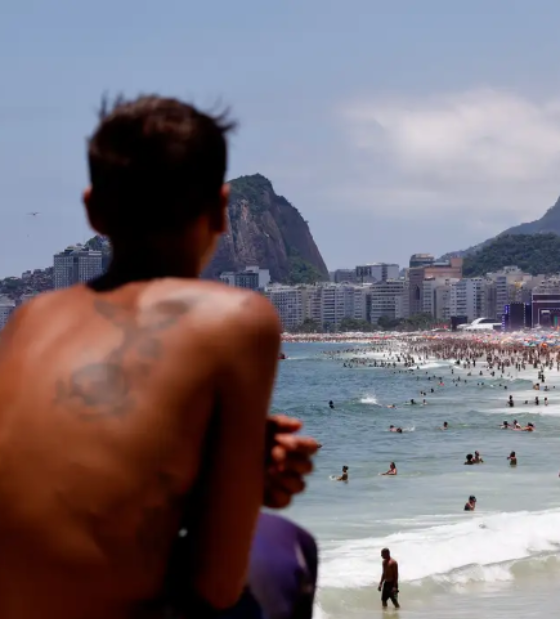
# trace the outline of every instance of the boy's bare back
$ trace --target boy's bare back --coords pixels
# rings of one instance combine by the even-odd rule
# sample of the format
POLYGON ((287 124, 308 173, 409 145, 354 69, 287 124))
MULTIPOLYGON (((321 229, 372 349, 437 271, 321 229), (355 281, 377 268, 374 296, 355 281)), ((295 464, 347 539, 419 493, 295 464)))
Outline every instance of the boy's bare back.
MULTIPOLYGON (((138 605, 156 596, 162 584, 170 547, 185 514, 190 514, 189 527, 200 548, 193 553, 199 585, 203 595, 207 576, 216 579, 220 560, 238 557, 237 549, 248 545, 252 530, 246 526, 248 511, 257 512, 254 500, 256 486, 262 487, 262 449, 244 450, 249 443, 264 447, 264 416, 274 377, 274 351, 279 346, 279 324, 273 309, 262 296, 198 280, 168 279, 130 284, 105 293, 83 286, 44 295, 24 306, 2 334, 0 366, 0 617, 116 618, 133 616, 138 605), (210 466, 200 471, 208 431, 214 447, 210 466), (232 529, 239 514, 240 532, 232 537, 232 529), (191 496, 196 481, 201 484, 194 503, 191 496), (231 485, 238 474, 243 485, 231 485), (224 492, 204 493, 210 487, 224 492)), ((224 585, 228 574, 243 573, 243 567, 227 565, 222 569, 224 585)))

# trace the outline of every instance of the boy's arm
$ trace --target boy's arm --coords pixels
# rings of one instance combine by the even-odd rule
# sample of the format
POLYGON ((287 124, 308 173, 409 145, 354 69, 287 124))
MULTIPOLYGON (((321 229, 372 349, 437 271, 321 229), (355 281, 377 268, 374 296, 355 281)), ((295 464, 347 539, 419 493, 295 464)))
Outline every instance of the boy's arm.
POLYGON ((207 452, 202 483, 204 487, 197 506, 193 506, 193 518, 188 528, 191 545, 190 564, 192 575, 192 586, 197 595, 217 609, 225 609, 235 604, 245 585, 253 532, 263 499, 265 448, 265 424, 273 388, 280 347, 280 325, 276 312, 263 296, 252 294, 247 296, 233 319, 226 321, 223 332, 221 346, 225 363, 219 382, 219 402, 211 433, 211 449, 207 452))
POLYGON ((302 427, 301 421, 284 415, 275 415, 267 417, 268 432, 271 440, 268 448, 265 487, 265 507, 280 509, 289 505, 294 495, 302 492, 305 487, 304 477, 312 472, 313 466, 311 458, 317 451, 320 445, 314 438, 295 435, 302 427))

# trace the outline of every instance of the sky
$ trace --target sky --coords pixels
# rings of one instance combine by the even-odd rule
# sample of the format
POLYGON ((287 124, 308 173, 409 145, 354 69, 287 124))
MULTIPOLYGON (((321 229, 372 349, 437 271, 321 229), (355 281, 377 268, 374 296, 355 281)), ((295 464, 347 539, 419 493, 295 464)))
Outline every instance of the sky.
POLYGON ((232 140, 229 178, 260 172, 303 214, 330 270, 378 261, 406 263, 413 252, 428 252, 438 255, 478 243, 512 225, 539 218, 560 196, 560 6, 559 0, 345 0, 234 0, 159 0, 98 0, 89 3, 72 0, 2 0, 0 14, 0 276, 20 275, 23 270, 51 265, 53 253, 91 237, 79 196, 87 184, 86 141, 96 125, 96 110, 103 94, 156 93, 184 98, 208 110, 227 103, 241 126, 232 140))

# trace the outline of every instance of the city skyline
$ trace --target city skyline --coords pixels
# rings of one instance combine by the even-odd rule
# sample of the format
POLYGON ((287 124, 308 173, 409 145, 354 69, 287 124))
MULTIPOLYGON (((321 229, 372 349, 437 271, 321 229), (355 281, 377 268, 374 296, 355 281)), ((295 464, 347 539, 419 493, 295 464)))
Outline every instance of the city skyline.
MULTIPOLYGON (((276 308, 285 331, 301 331, 312 327, 312 331, 369 331, 377 329, 427 329, 432 325, 457 329, 460 325, 474 322, 470 330, 489 329, 509 330, 535 326, 556 327, 560 326, 560 273, 531 274, 512 264, 479 276, 465 277, 463 273, 463 258, 436 259, 428 253, 414 253, 402 270, 398 264, 380 263, 357 265, 352 269, 339 269, 329 273, 329 278, 311 283, 286 284, 273 281, 269 270, 253 263, 237 270, 221 272, 217 279, 228 285, 252 290, 265 295, 276 308)), ((108 267, 110 254, 99 249, 107 244, 107 240, 92 246, 74 245, 54 254, 51 268, 24 272, 21 279, 9 278, 1 282, 0 299, 0 329, 4 326, 13 311, 42 292, 60 289, 87 282, 101 275, 108 267)))
POLYGON ((188 98, 210 110, 221 100, 240 121, 240 130, 232 139, 229 178, 260 172, 303 214, 330 269, 379 260, 404 264, 410 252, 423 250, 438 255, 478 243, 512 225, 537 218, 559 198, 560 184, 556 171, 560 162, 560 90, 554 82, 559 45, 554 29, 560 6, 555 0, 541 0, 538 12, 523 0, 474 1, 458 7, 442 0, 403 0, 397 4, 355 0, 346 6, 332 0, 286 1, 270 8, 255 0, 220 5, 219 15, 211 3, 191 4, 168 0, 165 11, 152 4, 101 0, 93 6, 63 0, 51 5, 32 0, 6 3, 0 24, 0 58, 5 93, 0 104, 0 203, 2 210, 0 277, 47 265, 56 249, 92 236, 79 200, 86 183, 85 138, 92 132, 102 94, 156 92, 188 98))

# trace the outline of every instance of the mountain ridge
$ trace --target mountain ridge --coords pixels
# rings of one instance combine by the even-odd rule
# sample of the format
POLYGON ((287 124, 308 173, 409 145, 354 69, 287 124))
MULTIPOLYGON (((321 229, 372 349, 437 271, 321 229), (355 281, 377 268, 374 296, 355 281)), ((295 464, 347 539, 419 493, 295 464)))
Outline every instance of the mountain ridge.
POLYGON ((311 233, 308 223, 297 209, 283 196, 276 194, 271 181, 258 173, 239 177, 230 181, 230 198, 228 206, 228 232, 221 237, 215 255, 202 276, 215 278, 225 271, 239 271, 250 265, 256 265, 269 270, 273 281, 284 283, 310 283, 322 280, 328 280, 328 270, 311 233))
POLYGON ((440 258, 445 260, 455 256, 460 257, 466 257, 478 252, 500 237, 504 236, 533 235, 552 233, 560 236, 560 196, 555 204, 548 208, 541 218, 528 222, 515 225, 492 237, 478 244, 472 246, 464 250, 460 250, 446 253, 440 258))

